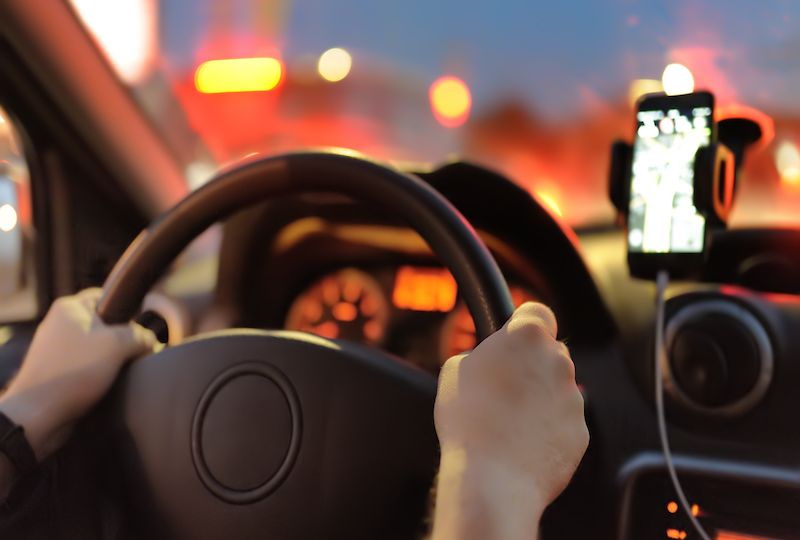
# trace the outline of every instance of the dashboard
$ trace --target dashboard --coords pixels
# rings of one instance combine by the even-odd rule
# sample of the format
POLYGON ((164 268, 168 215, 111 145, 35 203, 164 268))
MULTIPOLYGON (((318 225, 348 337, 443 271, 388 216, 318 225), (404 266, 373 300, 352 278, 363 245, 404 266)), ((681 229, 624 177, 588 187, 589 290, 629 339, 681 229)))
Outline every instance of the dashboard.
MULTIPOLYGON (((421 237, 387 211, 340 196, 313 194, 278 199, 257 205, 229 219, 224 227, 214 302, 218 312, 226 313, 225 326, 299 330, 374 345, 435 374, 444 359, 474 346, 474 329, 453 279, 421 237)), ((615 325, 578 250, 575 234, 555 219, 525 191, 498 174, 470 164, 454 163, 433 171, 418 173, 452 201, 472 224, 494 256, 511 289, 516 304, 535 299, 549 304, 559 319, 559 337, 574 343, 593 343, 615 334, 615 325), (483 204, 488 191, 497 204, 483 204)))

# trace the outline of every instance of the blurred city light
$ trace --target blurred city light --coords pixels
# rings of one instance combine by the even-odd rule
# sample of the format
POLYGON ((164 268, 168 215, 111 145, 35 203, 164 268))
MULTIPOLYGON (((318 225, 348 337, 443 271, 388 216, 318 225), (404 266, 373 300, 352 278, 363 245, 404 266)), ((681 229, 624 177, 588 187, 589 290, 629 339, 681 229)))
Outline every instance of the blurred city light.
POLYGON ((694 88, 694 78, 689 68, 681 64, 673 63, 666 66, 662 75, 662 84, 664 91, 669 95, 674 95, 687 94, 693 92, 694 88))
POLYGON ((203 62, 197 69, 195 73, 195 86, 198 91, 205 94, 243 92, 270 91, 277 87, 282 78, 283 70, 280 60, 269 57, 262 57, 258 58, 237 58, 213 60, 203 62))
POLYGON ((458 127, 466 121, 469 115, 472 103, 470 91, 466 83, 457 77, 449 76, 442 76, 433 82, 429 90, 429 96, 432 110, 435 117, 439 123, 446 127, 458 127))
POLYGON ((800 185, 800 152, 795 144, 789 141, 783 141, 778 146, 775 153, 775 164, 783 183, 795 187, 800 185))
POLYGON ((341 48, 331 48, 326 51, 320 56, 318 64, 318 70, 322 78, 330 82, 337 82, 343 80, 350 72, 352 65, 352 58, 349 52, 341 48))
POLYGON ((140 82, 152 71, 157 53, 157 11, 156 0, 118 0, 111 2, 104 0, 70 0, 76 12, 120 76, 126 81, 132 83, 140 82))
POLYGON ((636 79, 631 82, 628 95, 631 106, 634 106, 641 97, 647 94, 663 92, 662 82, 654 79, 636 79))
POLYGON ((563 217, 563 211, 556 196, 554 194, 544 190, 539 189, 535 191, 535 195, 538 200, 548 209, 553 213, 559 217, 563 217))
POLYGON ((18 219, 16 210, 9 204, 3 204, 0 208, 0 231, 6 232, 10 232, 16 227, 18 219))

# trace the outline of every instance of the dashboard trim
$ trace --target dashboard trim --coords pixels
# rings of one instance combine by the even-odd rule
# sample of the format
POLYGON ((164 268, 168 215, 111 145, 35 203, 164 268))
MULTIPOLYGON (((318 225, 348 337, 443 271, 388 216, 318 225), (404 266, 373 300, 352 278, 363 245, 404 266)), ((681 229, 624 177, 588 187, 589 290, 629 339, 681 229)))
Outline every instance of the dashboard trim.
MULTIPOLYGON (((274 253, 284 252, 299 244, 308 237, 317 234, 325 234, 340 240, 411 255, 435 256, 422 237, 411 229, 386 225, 348 224, 335 223, 319 217, 305 217, 294 221, 283 228, 276 236, 273 247, 274 253)), ((531 282, 537 290, 543 289, 537 272, 530 263, 518 254, 500 238, 476 227, 476 232, 493 254, 500 258, 501 266, 509 267, 511 271, 531 282)))

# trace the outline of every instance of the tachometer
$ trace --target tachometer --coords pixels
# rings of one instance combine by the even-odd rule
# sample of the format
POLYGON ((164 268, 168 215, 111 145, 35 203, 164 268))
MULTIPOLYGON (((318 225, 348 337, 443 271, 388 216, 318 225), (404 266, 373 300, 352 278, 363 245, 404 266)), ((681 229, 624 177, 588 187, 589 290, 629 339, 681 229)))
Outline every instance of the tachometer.
MULTIPOLYGON (((455 355, 470 350, 476 346, 476 340, 475 325, 465 303, 461 301, 450 314, 442 327, 440 346, 440 357, 442 362, 455 355)), ((510 285, 509 289, 515 306, 519 306, 528 301, 537 301, 536 297, 525 288, 515 285, 510 285)))
POLYGON ((289 310, 285 325, 287 329, 307 332, 331 339, 344 339, 371 344, 380 343, 384 336, 388 320, 389 312, 387 301, 380 286, 373 278, 361 271, 349 268, 326 276, 313 284, 296 298, 289 310))

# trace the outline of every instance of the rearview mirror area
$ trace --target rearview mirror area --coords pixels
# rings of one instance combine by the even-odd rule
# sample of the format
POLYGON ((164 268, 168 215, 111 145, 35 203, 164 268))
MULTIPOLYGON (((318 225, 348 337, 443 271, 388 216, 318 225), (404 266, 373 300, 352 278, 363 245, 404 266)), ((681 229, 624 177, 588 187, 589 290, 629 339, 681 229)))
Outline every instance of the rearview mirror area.
POLYGON ((0 323, 25 321, 37 316, 37 301, 33 243, 35 238, 28 163, 26 159, 19 126, 8 112, 0 106, 0 323))

